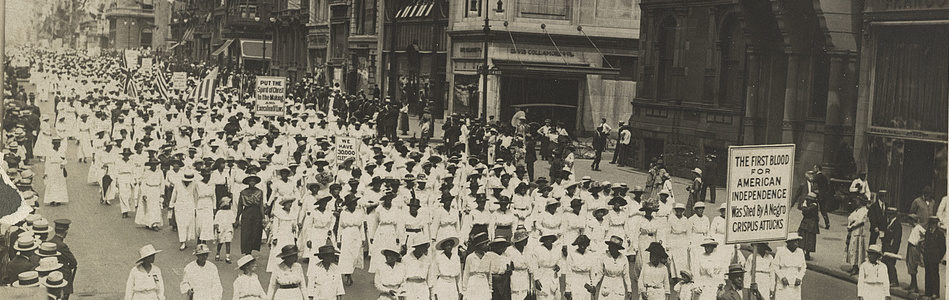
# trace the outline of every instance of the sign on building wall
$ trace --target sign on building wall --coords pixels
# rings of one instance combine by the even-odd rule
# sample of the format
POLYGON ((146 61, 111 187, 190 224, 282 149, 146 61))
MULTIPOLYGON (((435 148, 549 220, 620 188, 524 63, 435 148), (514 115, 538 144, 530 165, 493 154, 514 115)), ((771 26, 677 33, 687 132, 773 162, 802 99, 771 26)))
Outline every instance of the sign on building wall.
POLYGON ((786 239, 790 227, 789 217, 794 161, 795 145, 791 144, 777 145, 732 146, 728 148, 727 190, 726 229, 725 244, 774 241, 786 239))
POLYGON ((286 83, 287 79, 285 77, 263 76, 258 76, 256 86, 256 98, 255 113, 259 116, 283 116, 286 110, 284 106, 284 102, 286 95, 286 83))
POLYGON ((186 89, 187 87, 187 80, 188 82, 187 73, 185 72, 173 72, 172 79, 173 89, 182 91, 186 89))

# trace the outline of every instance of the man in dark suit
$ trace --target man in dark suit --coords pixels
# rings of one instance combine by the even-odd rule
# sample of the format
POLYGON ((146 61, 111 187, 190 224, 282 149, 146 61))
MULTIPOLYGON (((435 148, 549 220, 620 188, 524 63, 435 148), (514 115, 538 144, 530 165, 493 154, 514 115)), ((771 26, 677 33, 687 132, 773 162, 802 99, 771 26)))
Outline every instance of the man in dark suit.
POLYGON ((822 173, 822 167, 819 165, 814 165, 814 174, 812 182, 816 185, 817 189, 819 208, 820 206, 820 212, 823 217, 825 225, 825 230, 830 228, 828 213, 829 211, 837 208, 833 205, 834 195, 834 191, 830 185, 829 179, 826 175, 822 173))
POLYGON ((799 206, 804 202, 804 197, 811 193, 816 193, 817 186, 813 183, 814 177, 814 171, 807 171, 805 174, 805 181, 799 185, 796 191, 791 203, 791 207, 796 207, 799 209, 803 208, 799 206))
POLYGON ((882 251, 886 254, 882 257, 882 261, 887 267, 888 275, 891 285, 899 283, 895 267, 896 261, 896 257, 885 255, 888 254, 895 254, 899 253, 903 229, 895 207, 887 207, 885 214, 888 221, 883 237, 881 239, 882 245, 882 251))
POLYGON ((879 200, 879 196, 872 198, 872 204, 868 208, 868 217, 870 228, 870 233, 869 246, 878 243, 878 238, 880 237, 881 233, 885 235, 885 231, 887 226, 887 220, 884 214, 886 208, 886 204, 879 200))
POLYGON ((64 239, 66 238, 71 221, 68 219, 58 219, 54 221, 54 236, 48 241, 57 245, 57 249, 61 254, 60 259, 63 264, 64 274, 68 283, 63 290, 63 297, 60 299, 68 300, 70 295, 73 291, 74 281, 78 263, 70 248, 65 244, 64 239))
POLYGON ((31 256, 38 246, 32 236, 25 235, 15 242, 13 248, 15 254, 12 259, 8 262, 0 284, 7 285, 16 282, 20 273, 33 270, 38 265, 31 260, 31 256))

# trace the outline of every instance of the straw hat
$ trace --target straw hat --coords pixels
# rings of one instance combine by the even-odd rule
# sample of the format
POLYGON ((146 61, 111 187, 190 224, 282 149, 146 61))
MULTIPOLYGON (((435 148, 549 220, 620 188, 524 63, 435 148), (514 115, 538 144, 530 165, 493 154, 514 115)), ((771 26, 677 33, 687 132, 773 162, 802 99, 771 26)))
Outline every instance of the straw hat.
POLYGON ((20 236, 17 240, 16 244, 13 246, 14 250, 19 251, 31 251, 37 249, 37 245, 33 237, 24 235, 25 236, 20 236))
POLYGON ((256 260, 252 255, 248 254, 247 254, 238 259, 236 269, 239 269, 251 262, 256 260))
POLYGON ((39 275, 37 271, 26 271, 18 274, 18 280, 11 285, 14 287, 35 287, 39 286, 39 275))
POLYGON ((620 249, 625 249, 624 245, 623 244, 623 239, 619 237, 614 235, 608 240, 604 242, 608 245, 611 245, 620 249))
POLYGON ((153 245, 149 244, 144 246, 139 250, 140 254, 140 255, 139 259, 135 262, 140 262, 145 258, 156 254, 162 251, 163 250, 156 250, 153 245))
POLYGON ((436 249, 442 249, 445 243, 451 242, 453 246, 451 247, 457 246, 459 243, 459 239, 455 237, 449 237, 441 240, 436 243, 435 246, 436 249))
POLYGON ((205 244, 198 244, 195 249, 193 253, 193 255, 208 254, 210 253, 210 251, 209 247, 205 244))
POLYGON ((39 264, 35 269, 35 271, 40 272, 47 272, 56 270, 60 269, 64 264, 60 263, 56 257, 44 257, 39 260, 39 264))
POLYGON ((801 240, 802 238, 798 233, 794 232, 790 233, 789 233, 787 238, 786 241, 792 241, 801 240))
POLYGON ((58 250, 57 244, 50 242, 44 242, 39 245, 39 247, 37 251, 37 255, 41 257, 50 257, 62 255, 58 250))
POLYGON ((54 271, 47 275, 41 283, 42 286, 49 288, 60 288, 65 287, 68 283, 68 281, 64 279, 64 274, 58 271, 54 271))
POLYGON ((880 244, 873 244, 868 247, 867 250, 868 253, 873 253, 882 254, 882 248, 880 244))
POLYGON ((742 265, 737 263, 734 263, 729 266, 728 272, 726 273, 727 275, 738 274, 742 274, 746 273, 742 265))
POLYGON ((706 206, 704 202, 700 201, 699 202, 695 202, 693 206, 694 209, 701 208, 705 208, 706 206))
POLYGON ((706 237, 701 244, 701 246, 717 246, 718 244, 718 242, 714 239, 710 237, 706 237))

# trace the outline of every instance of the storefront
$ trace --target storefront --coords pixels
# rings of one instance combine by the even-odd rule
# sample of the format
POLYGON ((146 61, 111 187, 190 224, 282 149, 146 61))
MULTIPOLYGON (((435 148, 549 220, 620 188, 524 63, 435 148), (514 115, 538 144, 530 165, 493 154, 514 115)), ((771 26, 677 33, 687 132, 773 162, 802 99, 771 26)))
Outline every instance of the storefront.
MULTIPOLYGON (((525 110, 529 122, 543 123, 546 119, 562 123, 570 132, 581 132, 591 130, 601 115, 628 111, 628 100, 632 95, 613 95, 607 98, 604 91, 613 89, 612 85, 608 86, 602 77, 619 75, 619 69, 603 66, 603 55, 591 48, 569 47, 555 47, 551 45, 519 44, 493 42, 488 44, 489 64, 492 69, 488 76, 486 105, 488 118, 494 118, 505 122, 511 119, 518 109, 525 110)), ((453 43, 451 63, 452 76, 450 77, 452 89, 449 112, 477 116, 482 113, 481 80, 478 70, 483 61, 483 42, 459 41, 453 43)), ((633 86, 634 81, 627 84, 633 86)))
POLYGON ((308 51, 307 55, 309 64, 317 82, 325 83, 326 77, 325 71, 326 61, 326 51, 329 44, 329 31, 326 25, 318 26, 320 25, 308 28, 307 41, 307 45, 308 51))
POLYGON ((906 212, 915 198, 919 197, 925 186, 932 186, 937 200, 946 195, 947 121, 949 114, 949 39, 932 37, 949 37, 949 1, 905 1, 873 0, 867 3, 864 16, 865 21, 861 71, 856 138, 858 165, 866 167, 872 191, 887 190, 884 200, 906 212))

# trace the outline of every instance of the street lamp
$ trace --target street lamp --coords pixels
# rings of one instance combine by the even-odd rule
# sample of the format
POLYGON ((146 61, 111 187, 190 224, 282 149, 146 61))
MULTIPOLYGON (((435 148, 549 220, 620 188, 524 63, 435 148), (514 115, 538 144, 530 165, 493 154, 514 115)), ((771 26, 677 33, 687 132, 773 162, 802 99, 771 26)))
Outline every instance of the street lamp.
MULTIPOLYGON (((482 76, 482 103, 481 108, 482 112, 481 116, 483 121, 487 122, 487 94, 488 74, 493 72, 497 74, 497 69, 488 67, 489 60, 488 49, 490 29, 489 21, 488 6, 486 1, 485 6, 483 31, 484 35, 483 46, 483 62, 481 68, 478 69, 482 76)), ((496 13, 502 13, 504 12, 502 0, 498 0, 497 3, 496 13)))
MULTIPOLYGON (((265 69, 266 74, 269 74, 269 63, 266 58, 266 47, 267 43, 266 38, 263 38, 262 41, 263 45, 262 46, 262 59, 264 63, 265 69)), ((275 17, 270 17, 269 20, 271 24, 275 23, 276 21, 275 17)), ((256 22, 260 22, 261 20, 260 16, 255 16, 254 19, 256 22)))

